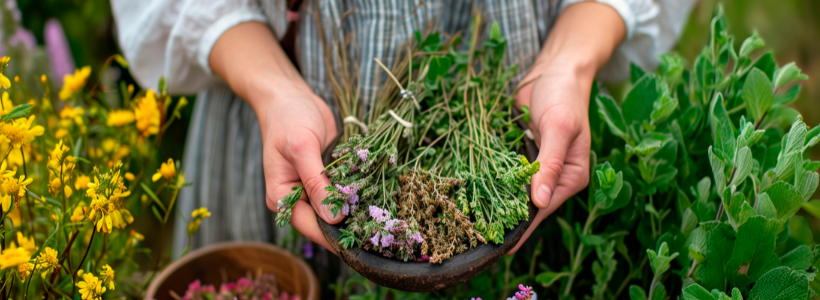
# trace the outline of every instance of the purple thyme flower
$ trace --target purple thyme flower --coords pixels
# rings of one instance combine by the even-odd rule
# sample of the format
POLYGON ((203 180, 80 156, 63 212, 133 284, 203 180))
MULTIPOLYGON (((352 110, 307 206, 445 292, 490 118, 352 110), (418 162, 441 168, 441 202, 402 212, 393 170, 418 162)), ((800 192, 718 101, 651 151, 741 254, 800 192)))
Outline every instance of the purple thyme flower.
POLYGON ((356 150, 356 155, 360 158, 362 162, 366 162, 367 160, 367 155, 369 154, 369 150, 365 149, 361 149, 357 151, 356 150))
POLYGON ((381 232, 376 232, 376 233, 372 238, 371 236, 370 242, 374 245, 378 246, 379 245, 380 233, 381 232))
POLYGON ((350 204, 346 203, 342 205, 342 215, 348 215, 350 210, 349 205, 350 204))
POLYGON ((532 293, 532 287, 528 286, 524 286, 523 284, 519 284, 519 290, 524 293, 528 295, 531 295, 532 293))
POLYGON ((306 242, 308 243, 305 243, 302 250, 303 250, 303 255, 307 258, 312 258, 314 254, 313 250, 313 246, 311 242, 306 242))
POLYGON ((419 258, 418 257, 417 261, 424 262, 429 261, 429 256, 425 254, 423 255, 419 258))
POLYGON ((393 235, 389 233, 383 236, 382 235, 381 241, 382 247, 388 247, 392 245, 395 241, 395 239, 393 235))
POLYGON ((420 233, 421 232, 416 231, 409 235, 408 236, 408 240, 417 244, 423 243, 424 240, 420 233))
POLYGON ((383 223, 387 221, 391 218, 391 215, 389 211, 375 206, 370 205, 369 210, 369 215, 379 223, 383 223))

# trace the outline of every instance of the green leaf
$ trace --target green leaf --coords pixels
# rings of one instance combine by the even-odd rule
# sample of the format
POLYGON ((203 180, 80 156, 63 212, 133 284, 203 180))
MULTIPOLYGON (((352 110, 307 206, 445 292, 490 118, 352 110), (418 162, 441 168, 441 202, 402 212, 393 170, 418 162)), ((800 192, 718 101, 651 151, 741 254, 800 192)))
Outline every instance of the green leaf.
POLYGON ((82 149, 83 138, 81 137, 77 139, 77 140, 75 143, 72 156, 77 157, 79 157, 80 150, 82 149))
POLYGON ((735 232, 732 227, 724 223, 717 223, 715 227, 707 232, 706 242, 707 242, 705 259, 700 267, 697 271, 698 275, 701 279, 701 284, 707 289, 716 289, 723 290, 726 285, 726 274, 724 270, 724 265, 729 259, 733 251, 735 239, 735 232))
POLYGON ((681 227, 681 231, 684 236, 689 236, 690 233, 696 228, 698 223, 698 219, 694 212, 693 212, 691 208, 687 208, 683 214, 681 227))
POLYGON ((656 124, 664 120, 670 116, 678 107, 678 102, 676 98, 672 97, 668 94, 664 94, 653 103, 653 109, 650 115, 651 124, 656 124))
POLYGON ((722 195, 724 189, 726 188, 727 180, 725 173, 725 163, 719 158, 715 152, 713 152, 713 148, 710 146, 708 150, 709 155, 709 159, 715 181, 716 186, 714 187, 717 189, 718 195, 722 195))
POLYGON ((791 251, 787 253, 780 257, 781 262, 783 266, 787 266, 793 269, 798 270, 806 270, 811 266, 813 257, 811 248, 807 245, 799 245, 791 251))
POLYGON ((498 22, 493 22, 491 26, 490 33, 490 38, 493 39, 498 40, 502 38, 502 36, 498 22))
POLYGON ((735 159, 735 173, 730 185, 733 186, 737 186, 741 184, 751 173, 753 166, 753 160, 751 151, 749 147, 744 147, 739 150, 735 159))
POLYGON ((777 214, 777 218, 781 220, 786 220, 796 213, 800 208, 803 202, 803 198, 799 191, 787 182, 779 181, 764 189, 761 193, 766 193, 775 207, 777 214))
POLYGON ((785 105, 790 104, 796 100, 799 94, 800 89, 800 85, 794 85, 785 92, 781 93, 775 94, 774 99, 774 105, 781 106, 785 105))
POLYGON ((776 65, 773 54, 772 52, 768 52, 760 57, 754 64, 752 67, 759 69, 765 73, 767 77, 771 79, 776 69, 776 65))
POLYGON ((140 183, 141 186, 144 191, 153 201, 155 203, 163 210, 163 212, 167 211, 166 207, 163 204, 150 188, 144 183, 140 183))
POLYGON ((753 32, 752 35, 745 39, 740 48, 738 55, 741 57, 746 57, 750 54, 755 50, 759 48, 764 46, 764 41, 758 36, 757 32, 753 32))
POLYGON ((627 133, 627 125, 620 107, 618 105, 613 99, 605 95, 600 95, 595 99, 598 107, 598 111, 601 117, 606 123, 613 134, 614 135, 626 141, 630 139, 627 133))
POLYGON ((158 220, 158 221, 163 222, 164 219, 161 214, 157 209, 157 206, 151 206, 152 211, 155 216, 158 220))
POLYGON ((546 272, 539 274, 535 277, 535 281, 540 284, 544 287, 548 287, 552 285, 560 279, 564 277, 569 277, 572 273, 566 272, 559 272, 561 273, 553 272, 546 272))
POLYGON ((683 288, 683 300, 718 300, 718 298, 714 297, 711 293, 702 286, 698 284, 692 284, 683 288))
POLYGON ((575 253, 575 249, 577 244, 576 236, 570 224, 566 222, 563 218, 559 217, 556 219, 562 232, 562 239, 564 244, 571 256, 575 253))
MULTIPOLYGON (((777 210, 766 192, 758 195, 756 202, 756 210, 758 214, 765 217, 769 219, 776 218, 777 216, 777 210)), ((820 210, 817 211, 820 213, 820 210)))
POLYGON ((764 72, 758 69, 753 69, 747 77, 742 90, 742 97, 746 105, 746 109, 756 122, 760 121, 765 113, 771 108, 774 100, 772 84, 764 72))
POLYGON ((777 127, 783 128, 789 125, 801 114, 793 108, 785 106, 776 106, 771 109, 762 123, 760 128, 777 127))
POLYGON ((21 118, 27 117, 29 113, 33 107, 31 104, 23 104, 13 108, 9 113, 0 118, 0 121, 4 121, 3 122, 16 119, 21 118))
POLYGON ((794 81, 801 80, 807 80, 809 77, 806 75, 801 73, 801 71, 794 62, 790 62, 776 70, 772 81, 776 90, 794 81))
POLYGON ((630 300, 646 300, 647 296, 644 290, 640 286, 634 285, 630 285, 629 290, 629 294, 630 300))
POLYGON ((669 248, 666 242, 665 242, 660 245, 657 252, 651 249, 647 249, 648 259, 649 257, 650 266, 656 278, 660 278, 670 267, 671 261, 675 259, 678 255, 678 253, 669 254, 669 248))
POLYGON ((659 76, 649 73, 639 80, 627 95, 623 103, 622 108, 626 124, 630 126, 634 122, 640 123, 644 120, 649 120, 653 107, 653 103, 662 95, 659 85, 659 76))
POLYGON ((633 85, 634 84, 640 80, 646 73, 645 71, 644 71, 638 66, 634 63, 630 63, 630 81, 633 85))
POLYGON ((804 299, 808 298, 809 292, 809 282, 808 278, 797 271, 793 270, 786 266, 782 266, 771 270, 763 275, 756 283, 749 293, 749 300, 785 300, 804 299))
POLYGON ((774 253, 777 235, 781 228, 783 223, 779 221, 765 218, 760 216, 750 218, 746 223, 739 226, 737 232, 737 237, 734 242, 733 252, 725 266, 726 273, 735 286, 745 286, 750 283, 758 280, 763 274, 771 269, 780 265, 779 259, 774 253))

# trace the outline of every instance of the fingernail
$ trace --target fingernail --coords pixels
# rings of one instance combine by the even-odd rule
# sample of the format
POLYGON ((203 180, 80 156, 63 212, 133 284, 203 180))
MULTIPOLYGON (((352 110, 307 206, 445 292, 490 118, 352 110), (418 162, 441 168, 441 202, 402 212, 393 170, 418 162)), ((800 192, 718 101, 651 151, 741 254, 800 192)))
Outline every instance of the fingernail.
POLYGON ((535 200, 540 208, 547 208, 550 202, 551 198, 551 191, 549 187, 545 184, 543 184, 538 187, 535 200))

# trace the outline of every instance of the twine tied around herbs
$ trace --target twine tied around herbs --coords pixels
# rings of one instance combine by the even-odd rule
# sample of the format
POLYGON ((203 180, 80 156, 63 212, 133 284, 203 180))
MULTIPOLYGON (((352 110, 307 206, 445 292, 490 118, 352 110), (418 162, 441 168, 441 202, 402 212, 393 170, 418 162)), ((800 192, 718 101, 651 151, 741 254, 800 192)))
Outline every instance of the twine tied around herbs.
POLYGON ((405 127, 408 128, 412 128, 413 126, 413 124, 403 119, 399 116, 391 109, 392 110, 388 110, 388 113, 397 121, 405 127))
POLYGON ((348 116, 343 119, 343 123, 348 124, 346 123, 351 123, 359 126, 363 134, 367 135, 369 132, 366 124, 361 121, 355 117, 353 116, 348 116))
MULTIPOLYGON (((413 102, 417 110, 422 110, 414 95, 411 91, 405 89, 397 79, 392 73, 378 58, 374 58, 374 61, 383 69, 384 69, 389 76, 400 89, 400 96, 404 99, 410 98, 413 102)), ((394 114, 393 114, 395 118, 401 119, 394 114)), ((406 124, 412 124, 408 122, 406 124)), ((404 124, 406 123, 401 123, 404 124)))

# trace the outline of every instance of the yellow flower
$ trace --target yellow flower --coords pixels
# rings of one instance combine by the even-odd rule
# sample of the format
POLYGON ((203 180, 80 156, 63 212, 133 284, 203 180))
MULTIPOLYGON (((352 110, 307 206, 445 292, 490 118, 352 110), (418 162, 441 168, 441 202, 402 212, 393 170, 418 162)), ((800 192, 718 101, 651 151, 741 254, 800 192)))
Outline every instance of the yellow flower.
POLYGON ((88 188, 86 195, 92 199, 88 211, 88 220, 93 224, 95 224, 96 230, 108 233, 115 227, 122 228, 129 223, 128 220, 134 221, 132 216, 124 209, 119 209, 122 205, 120 198, 126 197, 131 194, 124 185, 123 178, 119 173, 122 166, 122 162, 117 162, 108 173, 100 174, 97 168, 94 168, 98 175, 93 178, 94 182, 87 184, 88 188), (126 217, 122 217, 125 213, 126 217))
POLYGON ((73 192, 70 186, 66 185, 64 189, 65 196, 68 198, 72 196, 73 192))
POLYGON ((30 263, 26 262, 28 263, 23 263, 19 265, 18 266, 18 272, 21 278, 21 282, 25 282, 28 278, 30 274, 34 267, 34 265, 30 263))
POLYGON ((152 176, 152 180, 155 182, 161 178, 165 178, 167 180, 172 180, 176 175, 176 169, 173 160, 169 158, 166 163, 162 163, 160 169, 158 169, 156 173, 152 176))
MULTIPOLYGON (((19 245, 19 247, 24 249, 30 252, 32 252, 37 249, 36 248, 36 247, 33 236, 32 238, 26 238, 22 233, 18 231, 17 234, 17 242, 19 245)), ((11 245, 12 248, 16 248, 17 246, 13 241, 11 245)))
POLYGON ((143 138, 159 132, 160 120, 160 113, 155 94, 153 90, 148 90, 145 96, 139 100, 134 110, 136 121, 136 126, 143 138))
POLYGON ((102 294, 106 292, 106 288, 102 286, 102 283, 97 277, 90 273, 82 274, 83 280, 77 283, 76 285, 79 289, 79 292, 82 300, 93 300, 102 299, 102 294))
POLYGON ((57 258, 58 252, 50 247, 45 247, 38 257, 36 262, 37 270, 41 272, 41 275, 43 279, 54 270, 59 263, 57 258))
POLYGON ((200 227, 201 221, 200 219, 195 219, 188 223, 187 231, 188 235, 192 235, 196 233, 200 227))
POLYGON ((19 76, 15 76, 14 78, 14 82, 17 83, 19 83, 20 79, 20 78, 19 76))
POLYGON ((4 191, 9 195, 19 198, 25 196, 27 187, 34 180, 31 178, 26 179, 25 175, 22 175, 15 180, 13 176, 15 172, 9 171, 3 175, 5 178, 2 185, 4 191))
POLYGON ((4 91, 2 95, 2 112, 0 112, 0 116, 3 116, 11 112, 11 111, 14 107, 14 106, 11 100, 10 100, 8 92, 4 91))
POLYGON ((71 222, 79 222, 83 220, 85 216, 85 208, 83 203, 75 208, 70 218, 71 222))
POLYGON ((110 290, 114 290, 115 288, 114 281, 115 271, 107 264, 102 267, 102 270, 100 276, 102 277, 103 285, 107 285, 110 290))
POLYGON ((201 220, 207 218, 211 216, 210 212, 208 211, 206 207, 201 207, 201 208, 194 210, 191 215, 193 219, 189 222, 187 230, 189 235, 195 234, 200 226, 201 220))
POLYGON ((2 251, 2 253, 0 256, 0 269, 6 269, 10 267, 14 267, 24 263, 27 263, 30 259, 30 252, 22 247, 11 248, 11 247, 2 251))
POLYGON ((75 189, 78 190, 84 190, 88 188, 88 184, 90 183, 90 178, 85 175, 81 175, 76 178, 75 183, 75 189))
POLYGON ((88 65, 80 69, 76 69, 73 75, 67 73, 64 77, 64 84, 62 88, 59 93, 59 98, 62 100, 66 100, 70 98, 73 94, 81 90, 86 84, 86 82, 91 72, 91 69, 88 65))
POLYGON ((109 112, 107 123, 108 126, 112 126, 121 127, 125 125, 129 124, 135 121, 135 116, 133 112, 128 110, 113 110, 109 112))
POLYGON ((60 118, 67 119, 73 119, 77 125, 83 125, 84 123, 82 118, 85 114, 85 109, 80 107, 74 108, 69 106, 65 106, 59 114, 60 118))
POLYGON ((63 128, 59 128, 55 133, 55 138, 60 139, 61 139, 69 134, 69 131, 63 128))
POLYGON ((124 176, 126 180, 133 181, 135 179, 135 175, 134 174, 130 172, 126 172, 124 176))
POLYGON ((42 74, 40 78, 40 79, 42 83, 46 83, 47 81, 47 76, 44 74, 42 74))
MULTIPOLYGON (((0 73, 0 86, 7 89, 10 88, 11 84, 10 81, 4 74, 0 73)), ((0 69, 0 70, 4 69, 8 64, 11 58, 7 56, 3 56, 5 57, 0 58, 0 66, 2 66, 2 69, 0 69)))
POLYGON ((10 123, 6 122, 0 124, 0 133, 7 139, 8 139, 13 147, 17 148, 34 140, 35 136, 41 136, 44 132, 44 128, 39 125, 31 126, 36 116, 32 115, 28 118, 19 118, 10 123))
POLYGON ((130 233, 130 237, 126 243, 126 247, 129 247, 134 245, 138 243, 143 240, 144 240, 144 236, 141 234, 131 229, 130 233))
POLYGON ((206 207, 202 207, 198 209, 197 209, 192 212, 192 217, 196 219, 202 219, 207 218, 211 216, 210 212, 208 211, 206 207))

